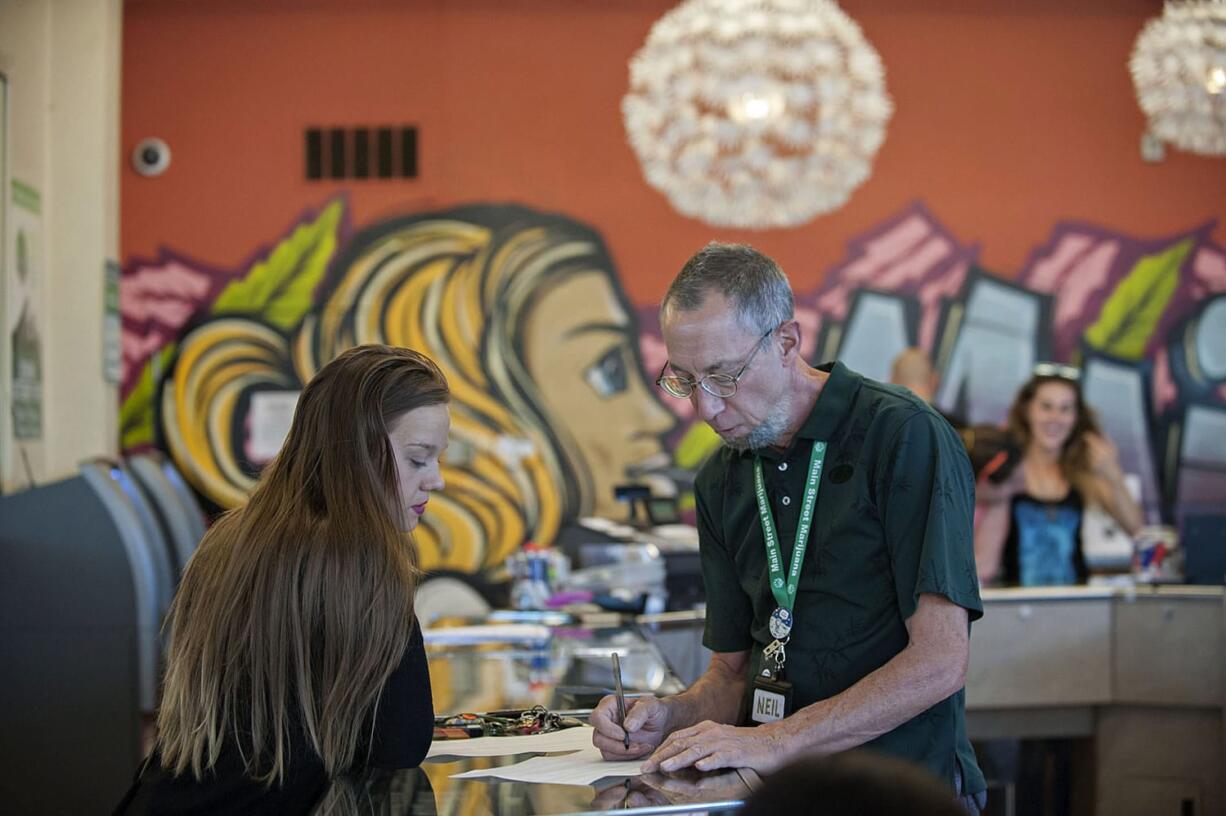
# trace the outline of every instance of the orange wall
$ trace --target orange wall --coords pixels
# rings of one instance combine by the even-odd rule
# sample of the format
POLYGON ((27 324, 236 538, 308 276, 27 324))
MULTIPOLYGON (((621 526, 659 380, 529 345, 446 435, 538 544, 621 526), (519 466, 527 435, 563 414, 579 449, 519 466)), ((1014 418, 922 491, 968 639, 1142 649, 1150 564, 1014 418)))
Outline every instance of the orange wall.
MULTIPOLYGON (((1138 156, 1142 124, 1127 69, 1128 54, 1144 20, 1161 12, 1158 0, 1026 0, 846 0, 842 3, 882 55, 896 110, 870 179, 843 209, 796 229, 753 233, 718 230, 676 215, 662 196, 646 186, 624 135, 620 114, 629 58, 641 45, 655 19, 674 4, 668 0, 273 0, 263 2, 129 0, 125 7, 122 113, 122 253, 125 260, 167 247, 214 265, 232 267, 278 237, 301 212, 344 190, 358 225, 381 216, 474 201, 515 201, 584 219, 602 230, 633 302, 656 303, 667 281, 694 249, 713 238, 750 241, 780 260, 800 290, 810 289, 842 254, 845 241, 920 197, 961 241, 980 243, 985 265, 1010 277, 1058 219, 1079 219, 1148 238, 1179 231, 1226 215, 1226 158, 1201 158, 1170 151, 1162 164, 1144 164, 1138 156), (417 124, 421 177, 411 182, 305 182, 301 132, 306 126, 417 124), (172 146, 173 164, 161 178, 145 179, 132 172, 125 156, 145 136, 160 136, 172 146)), ((1226 226, 1215 237, 1226 244, 1226 226)))

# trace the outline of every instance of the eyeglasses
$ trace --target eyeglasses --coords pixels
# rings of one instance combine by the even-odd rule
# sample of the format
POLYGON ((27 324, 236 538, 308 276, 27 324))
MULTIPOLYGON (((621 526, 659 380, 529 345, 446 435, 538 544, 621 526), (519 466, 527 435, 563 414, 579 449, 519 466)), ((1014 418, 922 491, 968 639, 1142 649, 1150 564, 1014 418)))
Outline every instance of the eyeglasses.
POLYGON ((1067 365, 1049 362, 1040 362, 1035 365, 1032 370, 1032 376, 1058 378, 1076 382, 1080 380, 1081 373, 1079 368, 1067 365))
POLYGON ((776 329, 772 328, 761 336, 736 374, 712 373, 704 375, 696 381, 690 378, 664 374, 670 364, 666 363, 656 381, 657 385, 670 395, 680 399, 687 399, 694 393, 695 387, 699 386, 708 393, 722 399, 730 398, 736 394, 740 380, 763 343, 776 329))

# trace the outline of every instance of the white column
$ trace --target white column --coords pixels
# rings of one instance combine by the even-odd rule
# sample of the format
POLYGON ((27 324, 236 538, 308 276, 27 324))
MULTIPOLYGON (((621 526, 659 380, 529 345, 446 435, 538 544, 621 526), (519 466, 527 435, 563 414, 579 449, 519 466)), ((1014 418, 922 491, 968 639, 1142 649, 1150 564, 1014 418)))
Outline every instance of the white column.
MULTIPOLYGON (((4 484, 9 491, 27 485, 25 458, 37 482, 51 481, 73 473, 80 459, 117 452, 117 387, 105 382, 102 361, 104 261, 117 258, 119 234, 119 111, 122 15, 122 0, 6 0, 0 4, 0 69, 8 77, 10 101, 8 138, 10 175, 39 190, 43 215, 39 267, 42 274, 40 329, 43 360, 43 439, 17 445, 12 436, 12 419, 4 411, 2 436, 4 484)), ((0 366, 6 408, 8 404, 11 326, 5 326, 0 366)))

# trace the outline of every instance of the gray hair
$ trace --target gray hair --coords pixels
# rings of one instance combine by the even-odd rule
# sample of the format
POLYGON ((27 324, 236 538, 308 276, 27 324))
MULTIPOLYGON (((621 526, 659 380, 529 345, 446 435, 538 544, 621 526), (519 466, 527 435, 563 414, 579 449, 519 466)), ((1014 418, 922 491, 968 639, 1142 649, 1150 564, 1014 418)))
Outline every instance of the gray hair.
POLYGON ((794 316, 793 294, 786 275, 772 259, 748 245, 711 242, 692 256, 672 282, 660 306, 661 322, 669 308, 688 313, 700 308, 711 291, 717 291, 733 304, 737 319, 749 332, 764 333, 777 327, 794 316))

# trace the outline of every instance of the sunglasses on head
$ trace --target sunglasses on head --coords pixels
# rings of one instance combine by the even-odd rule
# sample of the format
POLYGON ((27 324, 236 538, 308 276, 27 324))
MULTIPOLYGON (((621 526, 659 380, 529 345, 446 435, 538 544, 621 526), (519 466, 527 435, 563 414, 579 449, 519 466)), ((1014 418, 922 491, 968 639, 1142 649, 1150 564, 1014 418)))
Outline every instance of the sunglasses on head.
POLYGON ((1048 377, 1064 379, 1073 382, 1079 382, 1081 374, 1080 369, 1074 366, 1049 362, 1040 362, 1033 367, 1032 372, 1032 376, 1039 377, 1048 377))

